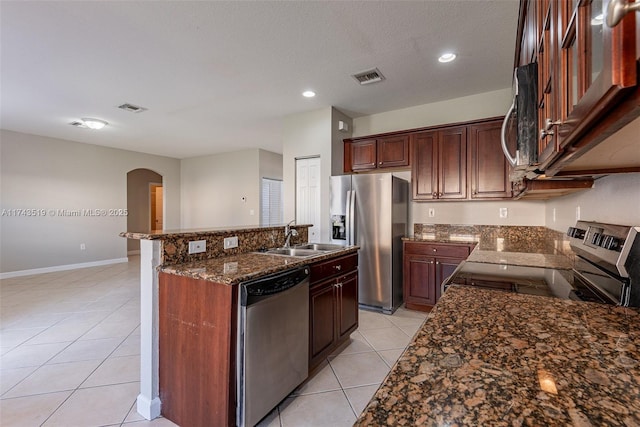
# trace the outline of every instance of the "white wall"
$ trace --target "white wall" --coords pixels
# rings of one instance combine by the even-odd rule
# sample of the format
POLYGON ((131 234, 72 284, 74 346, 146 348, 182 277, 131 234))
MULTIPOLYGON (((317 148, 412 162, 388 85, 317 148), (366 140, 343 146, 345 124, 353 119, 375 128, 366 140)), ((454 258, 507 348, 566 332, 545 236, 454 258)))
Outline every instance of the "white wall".
POLYGON ((249 149, 240 151, 185 159, 181 159, 182 207, 182 228, 195 228, 260 225, 260 202, 261 178, 282 179, 282 155, 259 149, 249 149))
POLYGON ((580 215, 583 220, 634 226, 640 225, 640 173, 609 175, 595 181, 594 188, 559 198, 548 200, 546 204, 546 226, 553 229, 564 232, 569 227, 575 225, 576 217, 576 207, 580 206, 580 215), (556 221, 552 220, 554 208, 556 212, 556 221))
POLYGON ((331 139, 332 161, 331 175, 344 175, 344 144, 343 140, 352 136, 353 124, 353 120, 342 112, 332 107, 332 119, 331 117, 332 132, 331 139), (348 131, 340 131, 338 128, 338 121, 343 121, 348 127, 348 131))
POLYGON ((462 122, 491 117, 504 116, 512 100, 512 90, 508 88, 449 100, 406 108, 357 118, 353 119, 353 136, 356 137, 393 131, 417 128, 450 123, 462 122))
MULTIPOLYGON (((151 169, 163 176, 165 187, 165 223, 167 228, 177 228, 180 224, 180 162, 176 159, 8 131, 0 129, 0 209, 44 209, 48 211, 60 209, 72 210, 83 209, 127 209, 127 172, 139 168, 151 169)), ((0 219, 0 272, 4 273, 43 268, 121 259, 127 256, 127 242, 117 234, 127 230, 127 216, 73 217, 52 216, 49 212, 46 216, 34 217, 4 215, 0 219), (80 243, 85 243, 86 250, 80 251, 80 243)))
POLYGON ((321 205, 322 219, 320 241, 329 241, 329 179, 331 175, 332 159, 331 145, 332 135, 332 106, 321 109, 289 116, 284 119, 283 140, 283 179, 284 201, 284 216, 285 222, 295 217, 295 158, 319 156, 321 160, 321 175, 322 179, 321 198, 321 205))
POLYGON ((182 189, 181 196, 182 228, 188 229, 195 228, 255 225, 259 225, 259 179, 259 157, 258 148, 240 151, 185 159, 181 159, 181 179, 182 189))

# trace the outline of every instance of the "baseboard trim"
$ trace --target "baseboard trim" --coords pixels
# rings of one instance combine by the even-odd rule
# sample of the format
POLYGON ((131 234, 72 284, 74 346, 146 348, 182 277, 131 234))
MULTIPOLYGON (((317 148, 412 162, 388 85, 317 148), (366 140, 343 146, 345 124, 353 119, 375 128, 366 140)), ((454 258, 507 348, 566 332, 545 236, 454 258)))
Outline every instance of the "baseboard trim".
POLYGON ((129 251, 128 250, 127 255, 140 255, 140 250, 135 250, 131 251, 129 251))
POLYGON ((128 257, 120 258, 105 260, 82 263, 64 265, 41 268, 0 273, 0 279, 5 279, 24 276, 40 274, 54 272, 100 266, 128 262, 128 257))

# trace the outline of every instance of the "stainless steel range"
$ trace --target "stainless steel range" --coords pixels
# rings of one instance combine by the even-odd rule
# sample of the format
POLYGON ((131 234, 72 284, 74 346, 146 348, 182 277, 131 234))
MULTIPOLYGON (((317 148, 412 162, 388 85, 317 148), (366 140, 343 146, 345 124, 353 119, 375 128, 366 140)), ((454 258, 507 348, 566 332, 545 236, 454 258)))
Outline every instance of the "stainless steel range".
POLYGON ((571 248, 577 256, 573 269, 558 269, 472 262, 463 262, 443 284, 443 290, 452 285, 475 286, 519 293, 549 296, 560 298, 614 304, 623 306, 640 307, 640 227, 623 226, 583 221, 578 221, 574 227, 570 227, 567 233, 570 239, 571 248))

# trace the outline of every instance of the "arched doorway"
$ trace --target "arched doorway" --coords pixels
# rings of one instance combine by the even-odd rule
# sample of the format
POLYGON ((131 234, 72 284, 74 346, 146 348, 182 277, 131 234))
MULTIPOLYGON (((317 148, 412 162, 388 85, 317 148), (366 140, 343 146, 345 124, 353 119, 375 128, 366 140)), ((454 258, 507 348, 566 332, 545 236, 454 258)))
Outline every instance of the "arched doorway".
MULTIPOLYGON (((152 230, 159 229, 163 229, 164 206, 163 189, 163 176, 151 170, 142 168, 140 169, 135 169, 127 173, 127 207, 128 211, 127 222, 127 230, 146 233, 152 230)), ((128 255, 138 254, 140 250, 139 240, 128 239, 127 248, 128 255)))

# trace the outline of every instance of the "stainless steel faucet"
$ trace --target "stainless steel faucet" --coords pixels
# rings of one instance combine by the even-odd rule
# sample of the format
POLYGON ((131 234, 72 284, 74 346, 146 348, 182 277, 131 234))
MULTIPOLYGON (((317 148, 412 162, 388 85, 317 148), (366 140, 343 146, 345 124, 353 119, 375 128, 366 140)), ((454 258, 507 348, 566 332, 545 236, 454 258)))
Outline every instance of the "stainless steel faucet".
POLYGON ((284 232, 285 232, 285 239, 284 248, 289 248, 290 246, 290 240, 292 236, 298 236, 298 233, 296 229, 291 229, 290 225, 295 222, 295 219, 286 224, 284 232))

